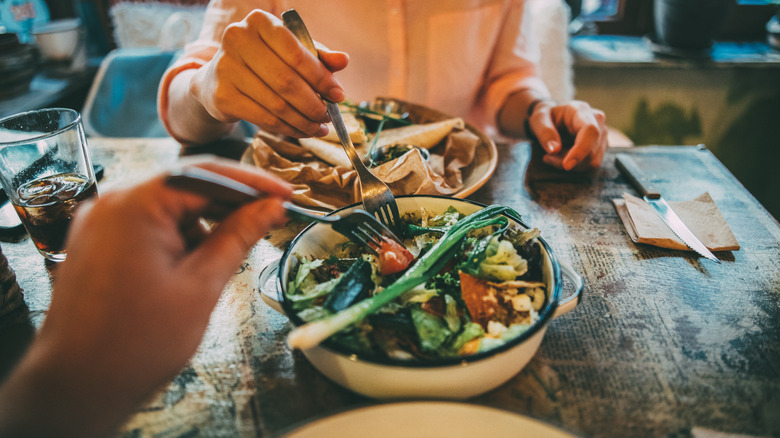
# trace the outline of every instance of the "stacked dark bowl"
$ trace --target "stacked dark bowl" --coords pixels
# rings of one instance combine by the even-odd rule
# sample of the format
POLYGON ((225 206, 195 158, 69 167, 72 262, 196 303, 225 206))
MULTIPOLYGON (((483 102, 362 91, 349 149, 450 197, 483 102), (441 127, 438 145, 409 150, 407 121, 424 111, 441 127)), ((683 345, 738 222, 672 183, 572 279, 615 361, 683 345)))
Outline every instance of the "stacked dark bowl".
POLYGON ((31 44, 22 44, 15 33, 0 33, 0 99, 10 98, 23 93, 27 91, 35 74, 39 56, 37 48, 31 44))

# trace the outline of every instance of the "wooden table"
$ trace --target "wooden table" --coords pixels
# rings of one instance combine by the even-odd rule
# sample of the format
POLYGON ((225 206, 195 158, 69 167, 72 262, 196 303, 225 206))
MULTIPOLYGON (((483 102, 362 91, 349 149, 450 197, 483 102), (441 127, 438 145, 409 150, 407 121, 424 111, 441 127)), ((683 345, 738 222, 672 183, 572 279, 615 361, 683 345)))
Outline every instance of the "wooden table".
MULTIPOLYGON (((610 151, 599 171, 579 174, 558 172, 540 164, 527 143, 499 146, 501 159, 493 178, 470 198, 484 203, 506 203, 524 214, 525 221, 539 228, 560 259, 585 276, 585 298, 577 309, 551 322, 539 351, 525 369, 503 386, 467 402, 522 413, 584 436, 705 436, 711 432, 769 436, 780 433, 780 226, 708 151, 697 147, 637 147, 628 151, 651 173, 668 200, 685 200, 709 191, 743 248, 736 252, 717 254, 724 263, 716 264, 686 253, 632 244, 610 200, 633 190, 614 167, 615 150, 610 151)), ((280 232, 259 243, 224 291, 198 353, 176 378, 123 426, 123 436, 273 436, 310 419, 376 402, 338 387, 317 372, 298 351, 290 351, 284 340, 290 328, 286 318, 267 307, 258 295, 258 272, 282 253, 280 247, 292 234, 280 232)), ((106 165, 104 191, 178 160, 179 147, 169 140, 90 140, 95 160, 106 165)), ((26 326, 38 327, 50 301, 50 277, 57 272, 47 267, 28 240, 1 244, 17 274, 31 312, 26 326)))

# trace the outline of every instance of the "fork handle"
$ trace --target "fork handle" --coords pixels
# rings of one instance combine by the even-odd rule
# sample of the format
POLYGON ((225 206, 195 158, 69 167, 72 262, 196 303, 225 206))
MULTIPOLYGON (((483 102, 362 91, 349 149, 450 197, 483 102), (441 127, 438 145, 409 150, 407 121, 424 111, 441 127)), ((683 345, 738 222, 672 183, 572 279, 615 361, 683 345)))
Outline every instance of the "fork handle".
MULTIPOLYGON (((328 114, 336 131, 338 137, 345 151, 359 174, 364 175, 368 170, 359 156, 352 143, 339 109, 338 104, 323 98, 323 100, 326 105, 328 114)), ((299 14, 293 8, 282 13, 282 17, 285 27, 293 33, 293 34, 306 49, 316 57, 318 57, 318 52, 314 44, 310 34, 299 14)))
POLYGON ((284 208, 289 212, 303 219, 308 220, 319 222, 330 223, 338 221, 340 218, 340 216, 335 214, 327 215, 321 215, 315 214, 303 209, 288 201, 284 201, 283 204, 284 208))
MULTIPOLYGON (((226 176, 197 167, 188 166, 171 172, 166 179, 166 185, 199 194, 225 206, 227 210, 233 210, 262 196, 261 192, 247 185, 226 176)), ((322 222, 335 222, 341 218, 337 215, 322 216, 309 212, 286 200, 283 205, 286 210, 306 220, 322 222)))
POLYGON ((166 177, 166 185, 199 194, 233 209, 257 199, 261 196, 260 192, 254 188, 225 176, 202 168, 191 166, 187 166, 173 171, 166 177))
POLYGON ((293 9, 286 10, 288 11, 283 12, 281 16, 286 28, 292 32, 303 46, 308 50, 316 57, 318 57, 318 53, 309 32, 297 11, 293 9))
POLYGON ((336 131, 338 137, 348 157, 357 171, 362 177, 368 170, 353 145, 339 109, 338 104, 325 100, 328 114, 336 131))

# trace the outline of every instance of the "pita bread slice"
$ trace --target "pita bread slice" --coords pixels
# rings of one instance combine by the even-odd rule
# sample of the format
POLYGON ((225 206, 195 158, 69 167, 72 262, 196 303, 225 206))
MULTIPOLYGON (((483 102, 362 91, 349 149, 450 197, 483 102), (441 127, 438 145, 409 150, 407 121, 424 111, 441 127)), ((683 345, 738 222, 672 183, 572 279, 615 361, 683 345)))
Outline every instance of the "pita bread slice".
MULTIPOLYGON (((353 144, 361 144, 365 142, 367 138, 363 125, 356 117, 354 113, 342 112, 341 115, 353 144)), ((329 129, 328 135, 320 138, 339 144, 341 144, 333 125, 330 121, 327 125, 329 129)))
POLYGON ((304 138, 298 139, 300 145, 320 159, 334 166, 341 167, 351 168, 352 164, 340 143, 335 143, 318 138, 311 137, 313 138, 304 138))
POLYGON ((377 147, 382 147, 395 144, 410 144, 427 149, 431 148, 437 144, 455 129, 461 130, 465 127, 464 121, 460 118, 453 118, 438 122, 412 125, 396 128, 384 130, 380 133, 377 143, 377 147))

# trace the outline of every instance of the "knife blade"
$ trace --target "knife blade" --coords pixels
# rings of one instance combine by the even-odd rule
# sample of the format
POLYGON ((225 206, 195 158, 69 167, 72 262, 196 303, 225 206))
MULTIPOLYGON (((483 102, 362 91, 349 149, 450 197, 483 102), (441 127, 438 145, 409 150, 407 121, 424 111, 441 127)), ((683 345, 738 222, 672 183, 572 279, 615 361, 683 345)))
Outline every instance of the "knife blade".
POLYGON ((653 188, 650 180, 645 175, 636 163, 628 154, 621 153, 616 156, 616 166, 629 180, 642 195, 644 200, 653 208, 663 221, 687 246, 700 255, 717 263, 721 262, 695 235, 683 222, 666 202, 658 191, 653 188))

